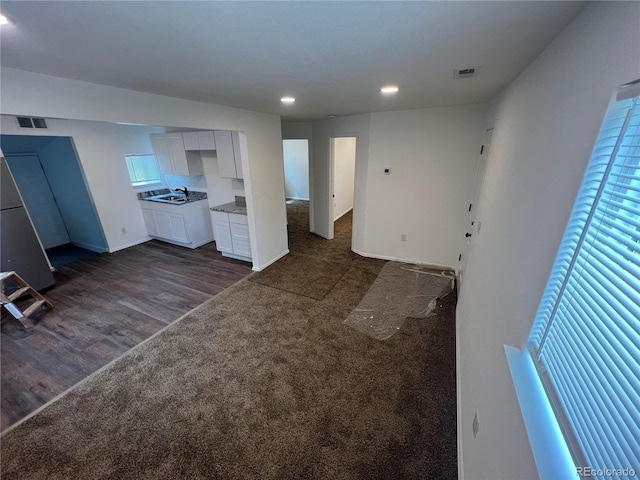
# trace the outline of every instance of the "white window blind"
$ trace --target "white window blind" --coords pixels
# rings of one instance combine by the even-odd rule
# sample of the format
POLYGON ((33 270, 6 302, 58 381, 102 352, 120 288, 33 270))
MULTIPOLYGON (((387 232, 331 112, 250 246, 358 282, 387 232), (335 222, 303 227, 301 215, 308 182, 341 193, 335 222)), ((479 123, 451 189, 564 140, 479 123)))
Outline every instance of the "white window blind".
POLYGON ((156 157, 151 154, 145 154, 143 155, 125 155, 125 157, 132 185, 135 186, 141 186, 160 182, 161 178, 158 163, 156 157))
POLYGON ((587 477, 612 478, 635 478, 640 472, 640 96, 640 83, 636 82, 619 88, 610 103, 561 244, 530 335, 529 348, 579 473, 587 477))

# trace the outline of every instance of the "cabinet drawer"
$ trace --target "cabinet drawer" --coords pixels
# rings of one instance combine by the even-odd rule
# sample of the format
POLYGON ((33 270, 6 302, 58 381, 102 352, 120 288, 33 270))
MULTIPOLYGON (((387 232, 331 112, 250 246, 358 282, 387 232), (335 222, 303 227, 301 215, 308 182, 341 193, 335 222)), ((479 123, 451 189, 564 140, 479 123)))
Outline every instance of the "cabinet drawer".
POLYGON ((230 224, 231 233, 234 243, 236 240, 240 241, 249 242, 249 232, 246 226, 234 224, 230 224))
POLYGON ((240 255, 246 257, 251 258, 251 249, 250 242, 239 241, 233 240, 233 254, 240 255))
POLYGON ((229 213, 228 215, 230 224, 231 223, 243 225, 248 225, 248 219, 247 215, 229 213))
POLYGON ((216 221, 229 222, 229 215, 228 213, 219 211, 211 210, 211 216, 213 221, 216 221))

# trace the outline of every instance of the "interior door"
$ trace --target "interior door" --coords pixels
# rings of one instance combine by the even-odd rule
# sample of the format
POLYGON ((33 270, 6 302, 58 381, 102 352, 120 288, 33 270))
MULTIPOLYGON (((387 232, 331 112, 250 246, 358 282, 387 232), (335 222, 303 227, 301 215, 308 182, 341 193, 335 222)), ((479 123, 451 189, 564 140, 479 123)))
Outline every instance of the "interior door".
POLYGON ((473 236, 478 234, 481 226, 481 222, 477 215, 477 208, 484 181, 486 167, 490 151, 491 140, 493 132, 493 127, 485 131, 478 161, 471 199, 469 206, 468 225, 466 234, 466 241, 464 249, 460 256, 458 270, 458 290, 460 291, 462 287, 464 275, 470 252, 473 236))
POLYGON ((13 155, 5 157, 31 219, 42 244, 45 249, 69 243, 70 238, 38 156, 34 155, 13 155))

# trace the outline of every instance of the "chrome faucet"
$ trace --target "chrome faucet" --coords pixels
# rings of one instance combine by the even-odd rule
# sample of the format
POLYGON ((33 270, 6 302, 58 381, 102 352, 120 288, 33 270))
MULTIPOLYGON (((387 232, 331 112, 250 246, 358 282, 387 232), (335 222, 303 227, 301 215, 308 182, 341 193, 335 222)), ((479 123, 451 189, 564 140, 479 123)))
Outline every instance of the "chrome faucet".
POLYGON ((182 188, 178 188, 174 189, 175 192, 179 191, 183 193, 187 198, 189 194, 189 192, 186 186, 185 186, 181 189, 182 188))

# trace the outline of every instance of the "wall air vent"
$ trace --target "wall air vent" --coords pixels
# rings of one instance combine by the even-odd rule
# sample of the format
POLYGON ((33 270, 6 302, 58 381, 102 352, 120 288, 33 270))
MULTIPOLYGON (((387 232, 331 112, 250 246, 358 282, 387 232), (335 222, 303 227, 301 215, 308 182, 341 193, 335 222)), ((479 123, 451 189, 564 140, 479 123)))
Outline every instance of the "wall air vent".
POLYGON ((44 118, 28 117, 16 117, 18 124, 20 128, 37 129, 48 129, 46 122, 44 118))
POLYGON ((454 70, 454 79, 459 79, 476 77, 478 74, 478 67, 468 67, 470 68, 458 69, 454 70))

